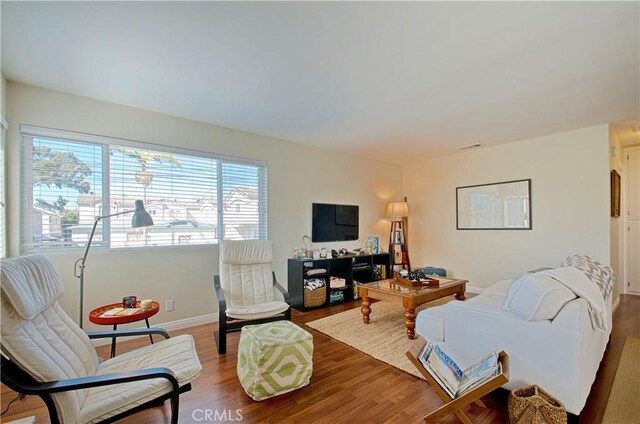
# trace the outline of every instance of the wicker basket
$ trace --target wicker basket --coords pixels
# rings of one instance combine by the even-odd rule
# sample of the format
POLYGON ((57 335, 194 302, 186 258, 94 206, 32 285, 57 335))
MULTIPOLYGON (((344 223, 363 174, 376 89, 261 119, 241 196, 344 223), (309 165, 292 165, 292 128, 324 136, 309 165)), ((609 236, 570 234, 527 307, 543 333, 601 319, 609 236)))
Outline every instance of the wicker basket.
POLYGON ((303 297, 304 299, 304 307, 306 308, 320 306, 324 304, 326 300, 326 286, 322 286, 312 291, 305 288, 303 297))
POLYGON ((563 404, 540 388, 536 385, 532 385, 525 387, 513 390, 509 396, 508 402, 509 424, 567 424, 567 414, 563 404))

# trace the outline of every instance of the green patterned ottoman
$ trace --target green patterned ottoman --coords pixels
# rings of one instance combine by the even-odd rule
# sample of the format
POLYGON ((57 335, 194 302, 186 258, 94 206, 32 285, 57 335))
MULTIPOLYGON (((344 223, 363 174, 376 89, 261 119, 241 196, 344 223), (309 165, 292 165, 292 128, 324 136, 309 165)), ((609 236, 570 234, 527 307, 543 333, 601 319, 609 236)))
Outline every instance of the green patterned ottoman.
POLYGON ((309 384, 312 372, 313 339, 311 334, 289 321, 284 320, 258 325, 249 325, 242 328, 238 351, 237 373, 245 392, 256 401, 262 400, 295 390, 309 384))

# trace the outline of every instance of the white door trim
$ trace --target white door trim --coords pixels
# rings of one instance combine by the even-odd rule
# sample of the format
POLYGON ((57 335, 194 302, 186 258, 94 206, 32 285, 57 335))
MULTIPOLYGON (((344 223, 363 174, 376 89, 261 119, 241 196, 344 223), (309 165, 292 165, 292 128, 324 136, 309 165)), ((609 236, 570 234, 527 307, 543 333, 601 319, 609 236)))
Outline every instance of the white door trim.
POLYGON ((630 222, 628 198, 629 191, 628 176, 630 176, 628 155, 630 150, 640 150, 640 146, 635 146, 631 147, 627 147, 622 150, 623 156, 623 175, 621 187, 622 195, 621 212, 623 216, 623 240, 623 270, 622 274, 623 280, 621 284, 622 286, 620 292, 622 294, 630 294, 639 295, 640 293, 630 293, 630 288, 627 283, 630 278, 630 245, 629 241, 630 233, 628 229, 630 228, 630 222))

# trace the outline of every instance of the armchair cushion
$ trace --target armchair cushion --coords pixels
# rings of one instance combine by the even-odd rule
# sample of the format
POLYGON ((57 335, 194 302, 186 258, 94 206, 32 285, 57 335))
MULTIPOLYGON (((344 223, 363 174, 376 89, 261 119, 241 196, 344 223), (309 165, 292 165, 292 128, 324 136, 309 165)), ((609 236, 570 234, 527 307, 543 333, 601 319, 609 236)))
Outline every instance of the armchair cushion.
POLYGON ((31 319, 50 306, 63 295, 64 289, 60 278, 50 262, 42 254, 32 254, 3 261, 2 268, 2 292, 12 306, 14 311, 23 319, 31 319))
POLYGON ((272 242, 268 240, 240 241, 231 240, 224 240, 224 249, 221 249, 220 258, 221 262, 229 264, 242 264, 269 263, 273 262, 272 242))
MULTIPOLYGON (((193 337, 189 335, 181 335, 115 357, 100 364, 96 374, 101 375, 125 371, 133 371, 146 368, 165 367, 171 369, 174 373, 180 386, 188 383, 198 376, 202 368, 198 358, 193 355, 195 348, 193 337)), ((127 383, 127 390, 123 390, 121 385, 102 386, 89 389, 85 408, 81 410, 80 422, 93 422, 100 421, 136 406, 141 405, 173 389, 167 379, 155 379, 127 383)))
POLYGON ((287 303, 279 301, 271 301, 253 305, 241 306, 229 306, 226 311, 226 315, 231 318, 252 320, 270 317, 286 311, 289 307, 287 303))
POLYGON ((273 256, 272 241, 260 240, 252 241, 224 241, 220 250, 220 281, 228 307, 248 306, 276 300, 274 291, 272 261, 273 256))
POLYGON ((201 370, 191 336, 183 336, 161 342, 98 364, 97 354, 88 336, 64 311, 56 300, 63 294, 63 287, 53 267, 43 255, 28 255, 23 257, 3 259, 1 277, 0 339, 3 355, 2 381, 15 391, 40 395, 46 403, 51 422, 76 423, 95 422, 135 411, 135 407, 156 399, 172 399, 172 422, 177 423, 178 396, 182 392, 190 389, 190 382, 201 370), (153 371, 140 367, 169 368, 169 372, 157 377, 153 371), (113 379, 112 373, 126 371, 126 375, 113 379), (138 381, 141 377, 150 377, 142 383, 138 381), (97 387, 93 384, 108 385, 104 387, 97 387))
POLYGON ((529 273, 524 275, 512 283, 505 301, 503 307, 505 309, 527 321, 540 320, 549 320, 554 318, 566 303, 576 298, 575 293, 561 283, 546 275, 534 274, 529 273))

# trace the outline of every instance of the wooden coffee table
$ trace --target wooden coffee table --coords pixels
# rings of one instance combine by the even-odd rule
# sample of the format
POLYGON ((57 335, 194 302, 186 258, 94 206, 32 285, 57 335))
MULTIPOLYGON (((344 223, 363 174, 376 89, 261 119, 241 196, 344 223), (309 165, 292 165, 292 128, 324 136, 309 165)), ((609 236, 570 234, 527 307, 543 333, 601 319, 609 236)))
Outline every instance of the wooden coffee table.
POLYGON ((369 324, 369 318, 371 311, 371 299, 386 301, 402 305, 406 309, 404 314, 407 337, 414 340, 415 334, 415 322, 416 316, 415 309, 421 305, 447 296, 455 294, 457 300, 464 300, 467 280, 454 279, 437 277, 431 277, 439 280, 439 285, 432 287, 412 287, 398 283, 393 279, 384 280, 360 285, 360 293, 362 297, 362 305, 361 309, 364 324, 369 324))

